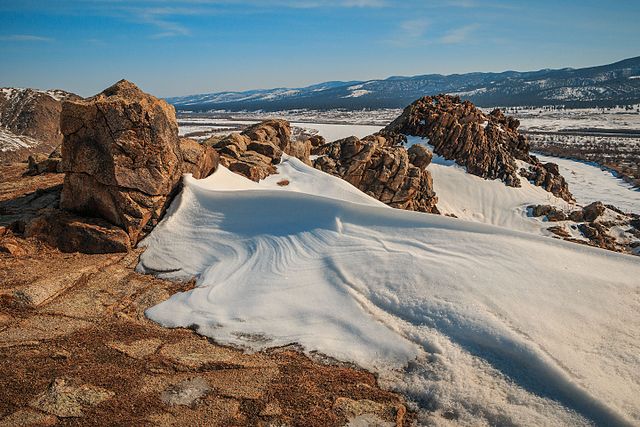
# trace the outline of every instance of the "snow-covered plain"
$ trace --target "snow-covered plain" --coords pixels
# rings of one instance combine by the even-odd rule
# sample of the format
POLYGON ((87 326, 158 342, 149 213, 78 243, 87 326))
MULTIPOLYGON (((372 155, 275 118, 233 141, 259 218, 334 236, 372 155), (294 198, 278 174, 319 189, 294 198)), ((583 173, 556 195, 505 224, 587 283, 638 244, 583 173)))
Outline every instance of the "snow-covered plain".
MULTIPOLYGON (((297 122, 292 121, 291 126, 319 133, 329 142, 354 135, 359 137, 363 137, 379 131, 383 126, 376 125, 329 123, 297 122)), ((180 135, 185 135, 194 132, 207 132, 206 137, 210 136, 216 133, 229 133, 228 129, 231 127, 246 126, 257 123, 261 120, 243 120, 220 118, 215 119, 199 118, 180 119, 180 135)))
MULTIPOLYGON (((552 109, 519 107, 505 109, 506 114, 513 115, 521 121, 520 129, 530 131, 555 131, 575 129, 612 129, 635 130, 640 129, 640 105, 632 105, 631 109, 621 108, 611 108, 607 109, 597 108, 573 109, 552 109)), ((483 109, 487 112, 491 109, 483 109)))
POLYGON ((390 209, 339 179, 313 169, 292 158, 285 158, 277 174, 257 184, 221 168, 209 178, 197 181, 186 175, 184 188, 165 218, 142 243, 147 248, 137 269, 158 272, 171 279, 198 277, 196 289, 176 295, 147 311, 148 317, 168 327, 197 325, 198 332, 222 342, 254 350, 294 343, 378 372, 382 385, 403 392, 416 406, 422 424, 448 424, 443 415, 469 425, 632 425, 640 423, 640 265, 637 258, 502 228, 445 217, 390 209), (284 178, 291 182, 283 188, 276 183, 284 178))
POLYGON ((606 204, 611 204, 627 212, 640 213, 640 189, 635 188, 630 184, 615 176, 613 172, 603 169, 596 165, 567 159, 535 154, 541 161, 557 163, 561 173, 568 183, 569 187, 577 202, 583 205, 596 201, 601 201, 606 204))

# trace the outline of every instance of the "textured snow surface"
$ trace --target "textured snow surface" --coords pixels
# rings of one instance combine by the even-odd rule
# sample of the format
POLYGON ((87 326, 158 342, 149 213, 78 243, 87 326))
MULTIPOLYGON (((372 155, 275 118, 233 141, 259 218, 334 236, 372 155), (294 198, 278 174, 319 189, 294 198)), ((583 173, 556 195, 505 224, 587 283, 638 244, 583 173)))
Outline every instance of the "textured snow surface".
POLYGON ((568 182, 570 190, 578 203, 585 205, 595 201, 601 201, 606 204, 611 204, 627 212, 640 213, 640 191, 632 185, 617 177, 610 171, 601 169, 598 165, 566 159, 535 154, 542 162, 552 162, 558 164, 561 173, 568 182))
POLYGON ((221 168, 208 179, 196 180, 186 175, 184 188, 159 226, 142 243, 146 248, 137 270, 163 272, 160 276, 177 279, 197 276, 197 287, 147 310, 148 317, 170 328, 197 325, 198 332, 221 342, 255 350, 292 343, 377 371, 382 385, 404 393, 419 411, 420 424, 448 424, 442 413, 454 414, 458 423, 472 425, 579 425, 593 422, 603 425, 631 425, 640 423, 640 264, 634 257, 458 219, 392 209, 373 200, 345 182, 285 157, 278 174, 257 184, 221 168), (291 181, 286 187, 276 185, 282 178, 291 181))
MULTIPOLYGON (((434 189, 438 198, 437 208, 444 214, 454 214, 457 218, 499 226, 511 229, 545 235, 550 234, 544 230, 548 227, 559 223, 554 224, 527 215, 527 207, 536 204, 547 204, 556 206, 566 210, 573 210, 567 202, 522 178, 520 188, 507 187, 501 180, 489 180, 467 173, 465 168, 434 153, 431 164, 426 168, 432 174, 434 189)), ((419 137, 409 136, 407 140, 407 147, 416 144, 424 145, 433 153, 433 148, 427 140, 419 137)))

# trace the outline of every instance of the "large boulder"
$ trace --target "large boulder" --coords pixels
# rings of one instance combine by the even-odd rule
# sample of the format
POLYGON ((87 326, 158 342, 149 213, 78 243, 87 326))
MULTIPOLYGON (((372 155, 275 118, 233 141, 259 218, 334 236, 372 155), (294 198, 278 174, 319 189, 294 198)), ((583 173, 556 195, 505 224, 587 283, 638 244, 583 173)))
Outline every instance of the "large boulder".
POLYGON ((130 82, 122 80, 94 97, 86 99, 64 101, 61 115, 61 129, 64 136, 62 147, 62 167, 66 174, 61 199, 61 207, 91 217, 101 217, 125 230, 134 244, 138 241, 145 226, 152 225, 159 220, 181 178, 183 160, 174 108, 164 101, 147 94, 130 82))
POLYGON ((184 160, 182 166, 182 172, 192 174, 194 178, 199 179, 207 177, 217 168, 219 161, 219 155, 212 147, 200 144, 198 142, 188 138, 180 138, 180 148, 184 160))
POLYGON ((524 161, 536 169, 525 177, 534 183, 543 187, 555 195, 569 201, 573 200, 567 184, 557 170, 542 164, 533 156, 529 154, 529 143, 526 137, 518 132, 519 120, 506 116, 497 108, 487 115, 468 101, 462 101, 458 96, 438 95, 433 97, 427 96, 417 100, 406 108, 401 115, 384 129, 382 133, 390 137, 409 135, 426 138, 433 147, 434 153, 465 167, 467 172, 488 179, 500 179, 508 186, 519 187, 521 183, 517 161, 524 161))
POLYGON ((364 192, 390 206, 402 209, 434 213, 439 213, 436 207, 437 199, 434 191, 432 177, 425 167, 431 162, 431 153, 423 147, 412 148, 409 152, 405 147, 398 145, 381 135, 373 135, 360 139, 354 136, 323 145, 313 151, 319 156, 314 162, 314 167, 342 178, 364 192))

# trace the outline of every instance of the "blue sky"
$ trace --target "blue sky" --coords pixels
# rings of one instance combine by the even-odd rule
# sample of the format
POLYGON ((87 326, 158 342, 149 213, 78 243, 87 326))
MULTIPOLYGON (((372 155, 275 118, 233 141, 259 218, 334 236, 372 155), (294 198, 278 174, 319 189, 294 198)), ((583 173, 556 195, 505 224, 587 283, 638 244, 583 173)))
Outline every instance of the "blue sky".
POLYGON ((182 95, 215 91, 278 87, 296 87, 329 80, 361 80, 400 75, 439 73, 447 74, 479 71, 530 70, 544 68, 577 67, 604 64, 640 54, 640 0, 597 1, 589 0, 403 0, 180 0, 0 0, 0 86, 60 88, 89 96, 123 77, 132 80, 145 90, 160 96, 182 95))

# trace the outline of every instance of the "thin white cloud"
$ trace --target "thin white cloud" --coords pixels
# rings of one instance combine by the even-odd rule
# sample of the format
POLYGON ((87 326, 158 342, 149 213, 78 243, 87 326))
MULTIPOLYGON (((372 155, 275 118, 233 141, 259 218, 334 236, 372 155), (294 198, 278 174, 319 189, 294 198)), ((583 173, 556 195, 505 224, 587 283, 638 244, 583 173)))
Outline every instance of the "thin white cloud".
POLYGON ((444 36, 440 38, 440 42, 446 44, 458 44, 467 41, 472 34, 479 26, 476 24, 471 24, 451 30, 444 35, 444 36))
POLYGON ((400 26, 401 31, 406 38, 413 39, 417 39, 422 38, 425 34, 429 26, 429 21, 425 19, 413 19, 402 22, 400 26))
POLYGON ((15 35, 0 36, 0 40, 5 41, 28 42, 50 42, 54 41, 54 39, 47 37, 40 36, 27 34, 13 34, 15 35))

